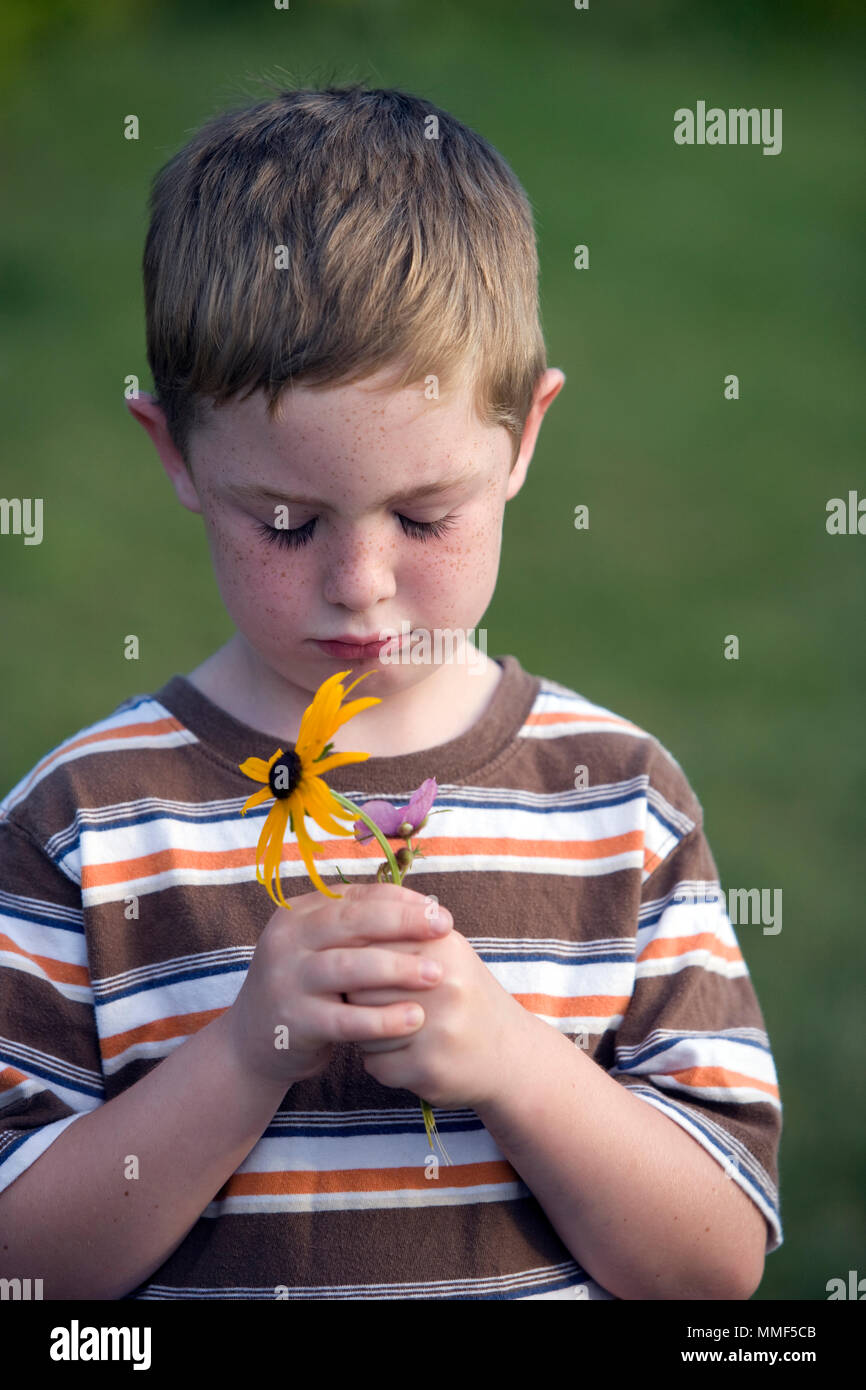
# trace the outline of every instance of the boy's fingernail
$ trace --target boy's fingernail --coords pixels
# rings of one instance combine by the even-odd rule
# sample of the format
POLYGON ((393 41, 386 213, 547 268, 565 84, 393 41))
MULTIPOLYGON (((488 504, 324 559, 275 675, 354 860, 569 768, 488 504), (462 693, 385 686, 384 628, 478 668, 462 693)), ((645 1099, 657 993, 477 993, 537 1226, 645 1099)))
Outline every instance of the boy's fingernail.
POLYGON ((419 1007, 413 1005, 406 1008, 405 1013, 405 1020, 408 1025, 413 1026, 418 1024, 421 1019, 421 1011, 419 1007))

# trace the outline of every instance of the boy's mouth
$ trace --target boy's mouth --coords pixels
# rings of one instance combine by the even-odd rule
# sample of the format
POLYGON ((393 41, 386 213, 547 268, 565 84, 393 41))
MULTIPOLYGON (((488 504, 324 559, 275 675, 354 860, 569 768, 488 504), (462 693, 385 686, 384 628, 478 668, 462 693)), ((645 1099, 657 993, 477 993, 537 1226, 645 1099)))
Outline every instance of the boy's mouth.
POLYGON ((381 640, 377 638, 357 640, 330 640, 326 641, 316 640, 316 645, 328 655, 343 660, 351 660, 358 661, 378 659, 381 650, 396 639, 388 638, 381 640))

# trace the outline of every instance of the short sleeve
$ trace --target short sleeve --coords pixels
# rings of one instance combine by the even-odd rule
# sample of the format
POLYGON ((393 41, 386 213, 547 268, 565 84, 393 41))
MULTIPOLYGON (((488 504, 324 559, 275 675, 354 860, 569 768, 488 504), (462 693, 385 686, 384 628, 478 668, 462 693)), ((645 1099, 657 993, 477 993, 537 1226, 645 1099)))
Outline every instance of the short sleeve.
POLYGON ((779 1247, 783 1240, 778 1189, 778 1154, 783 1119, 777 1077, 761 1008, 726 908, 715 864, 701 824, 697 822, 643 882, 638 925, 633 993, 617 1033, 611 1076, 686 1130, 751 1198, 767 1220, 767 1255, 779 1247))
POLYGON ((50 1146, 69 1124, 104 1101, 105 1094, 84 929, 80 887, 61 870, 25 829, 6 818, 0 820, 0 1194, 50 1146))

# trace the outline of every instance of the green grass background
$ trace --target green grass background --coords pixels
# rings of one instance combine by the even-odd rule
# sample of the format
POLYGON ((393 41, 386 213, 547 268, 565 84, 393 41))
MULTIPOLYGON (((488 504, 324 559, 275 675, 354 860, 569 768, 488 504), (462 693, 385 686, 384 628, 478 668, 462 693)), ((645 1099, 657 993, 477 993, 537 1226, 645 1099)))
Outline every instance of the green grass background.
POLYGON ((862 113, 850 6, 714 4, 632 3, 577 12, 564 3, 297 3, 288 11, 236 3, 66 3, 35 12, 17 0, 6 11, 2 104, 8 212, 0 228, 4 434, 3 495, 45 498, 45 541, 38 547, 0 536, 3 794, 52 746, 128 697, 190 670, 229 636, 200 520, 179 506, 149 441, 123 407, 123 377, 134 372, 148 390, 140 272, 149 179, 208 114, 249 94, 258 75, 403 87, 449 109, 501 149, 531 196, 539 237, 543 323, 551 362, 568 380, 544 423, 526 485, 507 510, 500 582, 486 619, 489 653, 515 652, 528 670, 554 677, 652 730, 682 763, 701 801, 723 885, 783 889, 783 932, 737 929, 772 1038, 784 1105, 781 1177, 785 1245, 768 1260, 758 1298, 824 1299, 826 1280, 864 1269, 863 1025, 863 537, 826 534, 826 501, 866 485, 862 456, 862 113), (784 108, 783 149, 675 147, 672 112, 702 98, 710 105, 784 108), (122 139, 122 118, 132 111, 142 122, 139 142, 122 139), (723 400, 723 376, 740 376, 740 401, 723 400), (123 660, 125 634, 141 637, 139 662, 123 660), (590 269, 573 270, 573 246, 590 245, 590 269), (577 502, 590 506, 590 530, 572 527, 577 502), (740 660, 722 658, 726 634, 740 636, 740 660))

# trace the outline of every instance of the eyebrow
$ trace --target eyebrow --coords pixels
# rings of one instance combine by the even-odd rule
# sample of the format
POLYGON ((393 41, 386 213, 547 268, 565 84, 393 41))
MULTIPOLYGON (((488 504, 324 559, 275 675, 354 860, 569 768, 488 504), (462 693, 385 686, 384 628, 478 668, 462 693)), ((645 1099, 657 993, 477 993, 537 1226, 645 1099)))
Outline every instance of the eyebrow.
MULTIPOLYGON (((475 474, 469 468, 460 473, 432 483, 424 484, 408 490, 402 490, 382 500, 381 506, 388 507, 399 502, 405 503, 442 496, 474 478, 475 474)), ((292 504, 309 506, 329 510, 329 504, 317 498, 277 491, 271 488, 242 483, 230 483, 227 490, 239 500, 272 501, 281 504, 292 504)))

